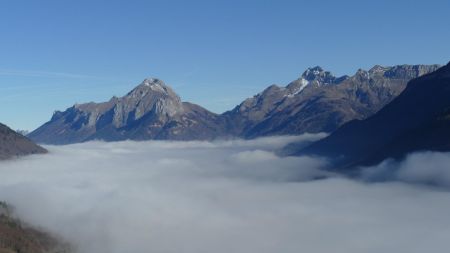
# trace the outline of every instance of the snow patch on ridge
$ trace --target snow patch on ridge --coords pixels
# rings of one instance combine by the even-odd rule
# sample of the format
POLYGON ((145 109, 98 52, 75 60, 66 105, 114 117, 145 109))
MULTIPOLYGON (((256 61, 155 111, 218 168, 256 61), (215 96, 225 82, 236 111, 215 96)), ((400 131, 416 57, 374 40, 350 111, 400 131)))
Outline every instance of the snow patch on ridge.
POLYGON ((301 84, 299 88, 295 89, 290 93, 284 96, 287 97, 293 97, 300 93, 305 89, 303 88, 306 88, 309 83, 309 81, 303 78, 301 78, 301 84))

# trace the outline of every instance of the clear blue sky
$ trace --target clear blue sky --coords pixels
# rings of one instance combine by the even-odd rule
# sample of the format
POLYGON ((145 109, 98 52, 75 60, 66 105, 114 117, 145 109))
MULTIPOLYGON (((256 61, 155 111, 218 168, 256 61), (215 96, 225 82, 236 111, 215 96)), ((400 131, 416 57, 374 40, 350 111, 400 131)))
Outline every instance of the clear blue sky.
POLYGON ((147 77, 159 77, 173 87, 183 100, 197 103, 215 112, 222 112, 232 108, 245 98, 253 95, 273 83, 284 85, 296 78, 309 66, 319 65, 338 75, 352 74, 359 68, 367 69, 376 64, 389 65, 399 64, 438 63, 443 64, 450 61, 450 0, 436 1, 363 1, 262 1, 132 1, 61 0, 47 1, 0 0, 0 121, 16 129, 32 129, 49 120, 54 110, 62 110, 76 103, 107 100, 114 95, 123 95, 147 77))

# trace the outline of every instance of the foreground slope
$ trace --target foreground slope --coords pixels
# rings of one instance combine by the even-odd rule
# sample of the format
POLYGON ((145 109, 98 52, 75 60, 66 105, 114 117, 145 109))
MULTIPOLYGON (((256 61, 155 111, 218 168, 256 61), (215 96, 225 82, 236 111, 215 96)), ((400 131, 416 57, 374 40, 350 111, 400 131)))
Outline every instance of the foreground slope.
POLYGON ((387 158, 400 158, 410 152, 423 150, 440 151, 450 151, 450 64, 432 73, 413 80, 408 85, 402 94, 373 116, 363 121, 357 120, 347 124, 328 137, 302 150, 293 153, 298 154, 312 154, 334 158, 337 168, 349 168, 359 165, 370 165, 378 163, 387 158))
POLYGON ((14 157, 26 155, 35 154, 46 153, 47 151, 43 148, 35 144, 27 138, 19 134, 12 130, 8 127, 0 123, 0 160, 2 160, 14 157))
POLYGON ((285 87, 273 85, 254 97, 248 99, 231 111, 224 114, 229 122, 230 128, 236 134, 242 137, 251 138, 262 136, 326 132, 332 132, 345 123, 354 119, 364 119, 376 112, 391 101, 404 90, 408 81, 412 79, 436 70, 440 65, 401 65, 390 67, 384 67, 376 65, 368 71, 359 69, 353 76, 337 77, 319 67, 310 68, 304 72, 302 76, 285 87))
POLYGON ((25 225, 19 220, 12 216, 10 208, 4 203, 0 201, 0 253, 67 253, 72 252, 69 246, 61 242, 48 234, 25 225))
POLYGON ((56 111, 51 120, 28 135, 33 140, 40 143, 55 144, 64 144, 81 142, 98 139, 109 141, 113 141, 129 139, 136 140, 161 139, 182 140, 200 139, 201 140, 212 139, 223 135, 223 124, 221 124, 219 116, 195 104, 183 102, 173 90, 158 79, 147 79, 123 97, 114 97, 107 102, 97 103, 77 104, 63 112, 56 111))

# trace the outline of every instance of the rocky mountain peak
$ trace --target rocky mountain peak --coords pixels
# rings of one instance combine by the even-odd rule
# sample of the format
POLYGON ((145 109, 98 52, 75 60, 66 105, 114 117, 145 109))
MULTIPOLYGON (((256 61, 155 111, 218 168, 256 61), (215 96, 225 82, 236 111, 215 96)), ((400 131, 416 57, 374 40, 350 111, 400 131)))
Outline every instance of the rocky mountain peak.
POLYGON ((164 87, 166 86, 164 82, 161 80, 157 78, 146 78, 141 84, 142 86, 151 87, 164 87))
POLYGON ((305 79, 306 81, 311 82, 315 81, 319 83, 320 84, 330 84, 335 83, 336 79, 336 77, 330 72, 325 70, 319 66, 309 68, 302 74, 301 78, 305 79))
POLYGON ((148 93, 158 93, 170 96, 177 97, 178 97, 174 91, 161 80, 157 78, 145 78, 144 81, 131 91, 128 95, 139 95, 144 96, 148 93))
POLYGON ((159 139, 178 139, 182 140, 199 139, 211 139, 225 134, 224 127, 217 115, 197 105, 189 103, 183 103, 178 95, 160 79, 154 78, 147 78, 124 96, 111 98, 108 102, 77 104, 61 112, 57 110, 49 122, 34 131, 29 136, 40 143, 63 144, 81 142, 98 139, 107 140, 120 140, 131 139, 136 140, 159 139), (54 129, 60 129, 57 133, 54 129))
POLYGON ((371 68, 368 72, 371 73, 383 73, 390 68, 379 65, 375 65, 375 66, 371 68))
POLYGON ((311 67, 305 70, 303 74, 302 75, 303 78, 309 81, 315 80, 316 78, 322 76, 325 71, 319 66, 314 66, 316 67, 311 67))
POLYGON ((352 78, 357 80, 361 82, 365 81, 366 79, 366 81, 370 79, 372 73, 363 69, 358 69, 354 76, 352 78))

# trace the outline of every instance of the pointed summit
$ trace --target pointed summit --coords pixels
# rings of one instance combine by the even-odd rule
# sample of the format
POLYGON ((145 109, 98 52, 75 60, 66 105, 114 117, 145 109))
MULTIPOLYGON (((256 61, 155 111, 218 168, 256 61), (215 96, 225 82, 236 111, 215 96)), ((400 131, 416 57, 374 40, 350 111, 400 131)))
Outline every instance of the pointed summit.
POLYGON ((140 84, 130 92, 129 91, 128 96, 131 95, 138 93, 143 96, 148 93, 151 92, 155 92, 165 94, 169 96, 178 97, 178 95, 168 86, 161 80, 157 78, 147 78, 143 80, 141 84, 140 84))
POLYGON ((384 67, 380 65, 376 65, 374 66, 367 72, 372 73, 383 73, 390 68, 386 67, 384 67))
POLYGON ((304 71, 304 73, 302 75, 303 78, 309 81, 313 81, 314 80, 318 77, 325 72, 320 66, 314 66, 316 67, 311 67, 304 71))
POLYGON ((316 67, 309 68, 303 73, 301 77, 307 81, 310 82, 316 81, 319 84, 331 84, 336 83, 336 79, 338 79, 330 72, 325 70, 319 66, 314 66, 316 67))
POLYGON ((162 80, 155 78, 147 78, 127 94, 121 97, 113 97, 108 102, 78 104, 62 112, 56 112, 49 122, 31 133, 30 137, 39 142, 53 144, 64 144, 88 141, 99 139, 109 141, 113 141, 130 139, 135 140, 163 139, 180 140, 190 140, 195 139, 199 140, 211 139, 222 136, 225 132, 222 127, 217 115, 197 105, 181 101, 180 97, 168 86, 162 80), (54 129, 58 129, 57 134, 54 129))
POLYGON ((149 87, 158 90, 158 89, 167 90, 167 88, 169 88, 163 81, 157 78, 147 78, 137 87, 149 87))
POLYGON ((165 85, 163 81, 157 78, 155 78, 149 77, 151 78, 147 78, 141 83, 144 85, 149 86, 157 84, 161 85, 165 85))

